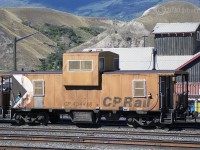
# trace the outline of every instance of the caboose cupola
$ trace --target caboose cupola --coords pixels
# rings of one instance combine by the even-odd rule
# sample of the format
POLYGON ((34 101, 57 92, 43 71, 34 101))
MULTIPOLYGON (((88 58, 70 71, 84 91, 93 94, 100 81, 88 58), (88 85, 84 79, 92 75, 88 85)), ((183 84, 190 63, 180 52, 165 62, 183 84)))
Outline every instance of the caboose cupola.
POLYGON ((101 72, 109 71, 118 70, 119 66, 119 55, 111 52, 99 51, 98 52, 94 52, 66 53, 63 56, 63 63, 64 61, 63 68, 63 84, 66 86, 99 86, 100 82, 100 77, 101 72))

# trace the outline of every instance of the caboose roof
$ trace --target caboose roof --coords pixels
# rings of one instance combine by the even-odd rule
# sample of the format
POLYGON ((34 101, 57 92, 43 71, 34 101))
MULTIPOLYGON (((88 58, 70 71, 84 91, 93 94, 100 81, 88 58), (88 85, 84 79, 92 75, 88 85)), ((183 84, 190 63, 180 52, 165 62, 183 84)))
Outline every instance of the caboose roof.
POLYGON ((0 76, 9 76, 10 74, 10 76, 14 74, 62 74, 62 71, 1 71, 0 74, 0 76))
POLYGON ((181 70, 116 70, 118 71, 104 72, 104 74, 164 74, 162 75, 166 74, 170 75, 171 73, 171 75, 178 74, 187 74, 189 73, 181 70))
POLYGON ((176 33, 192 33, 196 32, 197 28, 199 27, 200 23, 194 22, 190 23, 157 23, 152 32, 154 34, 161 34, 176 33))
POLYGON ((63 54, 66 55, 76 55, 74 56, 81 55, 81 56, 88 55, 98 55, 102 53, 110 53, 115 54, 111 51, 105 51, 99 50, 97 49, 96 51, 88 50, 88 51, 74 52, 68 52, 63 54))

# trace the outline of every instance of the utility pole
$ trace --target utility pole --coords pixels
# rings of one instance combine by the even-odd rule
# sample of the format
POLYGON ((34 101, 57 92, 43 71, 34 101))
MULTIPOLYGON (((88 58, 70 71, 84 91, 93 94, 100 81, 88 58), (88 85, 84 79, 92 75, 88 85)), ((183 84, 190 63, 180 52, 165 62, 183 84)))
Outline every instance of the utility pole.
POLYGON ((144 39, 144 48, 146 46, 145 43, 146 37, 149 37, 144 35, 143 37, 144 39))
POLYGON ((18 39, 15 37, 14 40, 13 53, 13 63, 14 65, 13 70, 16 71, 17 69, 17 65, 16 52, 16 46, 17 42, 18 42, 24 39, 36 34, 37 33, 39 32, 35 32, 35 33, 30 34, 26 36, 22 37, 18 39))

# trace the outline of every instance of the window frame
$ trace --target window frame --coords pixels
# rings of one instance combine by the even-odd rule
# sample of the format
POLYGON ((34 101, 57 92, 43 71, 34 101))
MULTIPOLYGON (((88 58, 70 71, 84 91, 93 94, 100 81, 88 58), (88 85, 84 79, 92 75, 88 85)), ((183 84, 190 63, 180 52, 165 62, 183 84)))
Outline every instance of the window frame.
POLYGON ((67 60, 68 67, 67 70, 69 72, 92 72, 93 70, 93 60, 67 60), (86 61, 91 62, 91 69, 82 69, 82 62, 83 62, 86 61), (70 64, 69 66, 70 62, 75 62, 75 61, 79 62, 79 69, 70 69, 70 64))
MULTIPOLYGON (((35 79, 37 80, 32 80, 33 88, 33 96, 36 97, 43 97, 45 94, 45 90, 44 92, 45 87, 44 89, 45 84, 43 79, 35 79), (35 91, 36 87, 35 89, 35 82, 39 82, 38 81, 42 82, 42 87, 40 89, 42 89, 42 94, 37 94, 35 91)), ((39 88, 38 86, 37 89, 39 89, 39 88)))
POLYGON ((142 98, 146 97, 146 80, 142 79, 138 79, 140 80, 132 80, 132 96, 138 98, 142 98), (135 82, 143 82, 143 88, 136 88, 135 86, 135 82), (143 89, 143 95, 136 95, 135 89, 136 90, 137 89, 143 89))

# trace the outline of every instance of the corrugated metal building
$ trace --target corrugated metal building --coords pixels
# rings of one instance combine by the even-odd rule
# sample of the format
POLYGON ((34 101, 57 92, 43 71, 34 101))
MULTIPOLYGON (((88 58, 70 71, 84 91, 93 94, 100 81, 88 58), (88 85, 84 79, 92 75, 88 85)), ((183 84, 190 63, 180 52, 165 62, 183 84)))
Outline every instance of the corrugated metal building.
POLYGON ((157 23, 152 32, 155 36, 154 38, 155 46, 158 52, 158 55, 194 55, 194 54, 199 52, 200 50, 200 23, 157 23))
POLYGON ((200 23, 157 23, 152 32, 155 36, 154 38, 155 46, 156 50, 157 48, 157 53, 159 56, 176 55, 193 55, 193 57, 178 67, 177 70, 184 70, 188 72, 189 72, 189 94, 191 98, 195 98, 196 97, 200 98, 200 45, 200 23))

